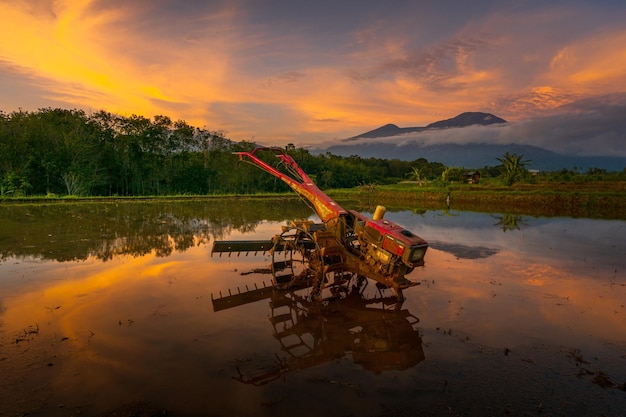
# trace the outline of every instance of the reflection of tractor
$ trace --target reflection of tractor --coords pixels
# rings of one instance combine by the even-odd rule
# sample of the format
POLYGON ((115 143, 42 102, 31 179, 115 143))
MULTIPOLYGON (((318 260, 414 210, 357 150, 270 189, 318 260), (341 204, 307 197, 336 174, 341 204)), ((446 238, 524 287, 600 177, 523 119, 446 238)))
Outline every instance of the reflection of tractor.
POLYGON ((309 220, 293 221, 290 227, 284 226, 281 234, 265 241, 215 241, 211 253, 268 251, 272 256, 272 270, 274 287, 285 289, 311 287, 311 299, 321 299, 325 297, 324 290, 329 290, 334 297, 346 291, 350 283, 361 282, 366 278, 372 279, 382 288, 391 288, 399 299, 403 299, 402 289, 418 284, 404 277, 418 266, 422 266, 428 245, 423 239, 404 228, 384 219, 385 208, 379 205, 371 219, 353 210, 345 210, 318 188, 296 162, 280 148, 257 148, 251 152, 236 152, 241 160, 248 162, 275 176, 287 184, 310 204, 323 223, 315 223, 309 220), (271 152, 278 160, 278 166, 274 167, 258 156, 264 151, 271 152))
POLYGON ((245 372, 238 368, 238 375, 234 378, 246 384, 262 385, 277 379, 287 372, 308 368, 335 360, 350 353, 354 362, 362 366, 365 370, 377 373, 389 370, 404 370, 414 366, 424 360, 421 335, 415 325, 420 321, 406 309, 401 309, 401 303, 396 296, 365 298, 356 287, 342 299, 336 299, 322 304, 299 295, 297 291, 284 291, 273 288, 259 288, 245 293, 231 295, 213 300, 214 311, 218 311, 265 298, 270 298, 269 304, 271 312, 269 320, 272 325, 274 338, 278 340, 285 358, 277 357, 277 361, 269 370, 245 372))

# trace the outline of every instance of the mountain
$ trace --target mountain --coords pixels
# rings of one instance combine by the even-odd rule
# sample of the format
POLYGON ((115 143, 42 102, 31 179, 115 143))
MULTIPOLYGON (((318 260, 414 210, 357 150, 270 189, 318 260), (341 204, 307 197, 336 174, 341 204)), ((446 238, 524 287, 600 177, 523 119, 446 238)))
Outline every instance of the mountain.
POLYGON ((601 168, 610 171, 623 171, 626 167, 626 158, 614 156, 583 156, 558 153, 537 146, 515 143, 515 139, 522 140, 529 135, 544 137, 546 143, 553 143, 551 135, 555 132, 571 132, 572 138, 576 139, 576 123, 559 126, 559 130, 549 125, 538 125, 540 129, 528 130, 522 127, 516 130, 500 130, 510 129, 516 126, 490 113, 474 112, 465 112, 453 118, 435 122, 423 127, 413 127, 401 128, 393 124, 388 124, 348 139, 344 139, 340 144, 317 150, 313 149, 313 153, 329 152, 336 155, 345 157, 356 155, 365 158, 396 159, 408 161, 424 158, 432 162, 440 162, 449 167, 455 166, 473 169, 501 164, 498 160, 507 152, 523 155, 524 159, 530 161, 528 168, 546 171, 577 168, 584 170, 591 168, 601 168), (503 143, 503 138, 512 134, 511 143, 503 143))
POLYGON ((527 168, 545 171, 554 171, 566 168, 571 170, 575 167, 584 170, 591 168, 602 168, 611 171, 622 171, 626 166, 626 158, 620 157, 594 156, 575 156, 556 153, 536 146, 517 144, 486 144, 482 143, 421 145, 414 142, 399 144, 382 143, 373 141, 359 144, 344 144, 332 146, 318 152, 329 152, 335 155, 347 157, 353 155, 357 155, 363 158, 397 159, 407 161, 411 161, 422 158, 432 162, 440 162, 449 167, 481 168, 485 166, 494 166, 501 163, 496 158, 500 158, 507 152, 523 155, 525 160, 531 160, 527 168))
POLYGON ((475 125, 487 125, 507 123, 507 121, 492 114, 480 112, 465 112, 453 118, 431 123, 425 127, 429 129, 434 128, 440 128, 463 127, 475 125))
POLYGON ((492 114, 480 112, 465 112, 453 118, 432 123, 424 127, 411 127, 401 128, 394 124, 387 124, 378 128, 350 138, 344 140, 345 142, 352 141, 363 138, 374 138, 395 136, 403 134, 420 132, 431 129, 454 128, 476 125, 487 125, 503 123, 507 123, 507 121, 492 114))
POLYGON ((427 128, 423 127, 399 127, 393 124, 387 124, 378 128, 344 140, 344 142, 347 142, 363 138, 383 138, 391 136, 396 136, 401 135, 405 133, 409 133, 420 132, 427 128))
POLYGON ((407 133, 411 133, 420 132, 426 129, 426 127, 415 127, 401 128, 394 124, 387 124, 378 128, 359 135, 344 140, 345 142, 352 141, 363 138, 375 138, 384 137, 395 136, 407 133))

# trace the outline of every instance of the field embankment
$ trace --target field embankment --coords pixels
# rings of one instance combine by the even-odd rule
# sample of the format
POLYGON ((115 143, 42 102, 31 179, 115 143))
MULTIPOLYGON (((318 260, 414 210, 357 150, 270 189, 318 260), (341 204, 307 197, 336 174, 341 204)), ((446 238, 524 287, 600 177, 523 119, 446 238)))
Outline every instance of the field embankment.
MULTIPOLYGON (((626 182, 610 182, 522 184, 509 187, 490 185, 476 185, 458 184, 445 187, 423 186, 413 183, 404 183, 392 185, 365 186, 348 189, 337 189, 326 191, 329 195, 347 208, 357 208, 361 210, 373 210, 379 204, 392 208, 410 208, 416 210, 462 210, 494 213, 519 214, 551 217, 560 216, 614 219, 626 220, 626 182)), ((37 196, 17 198, 1 198, 0 204, 38 204, 92 202, 93 203, 119 201, 131 202, 154 201, 214 200, 223 199, 276 199, 287 200, 298 198, 293 192, 281 193, 157 196, 113 197, 77 197, 37 196)))
POLYGON ((422 187, 415 184, 401 184, 389 186, 368 186, 347 190, 334 190, 329 193, 338 200, 346 199, 356 201, 365 207, 373 207, 378 204, 393 206, 412 207, 418 209, 447 209, 543 216, 561 216, 618 219, 626 219, 626 182, 603 182, 599 183, 571 183, 523 184, 510 187, 470 185, 460 185, 445 187, 422 187))

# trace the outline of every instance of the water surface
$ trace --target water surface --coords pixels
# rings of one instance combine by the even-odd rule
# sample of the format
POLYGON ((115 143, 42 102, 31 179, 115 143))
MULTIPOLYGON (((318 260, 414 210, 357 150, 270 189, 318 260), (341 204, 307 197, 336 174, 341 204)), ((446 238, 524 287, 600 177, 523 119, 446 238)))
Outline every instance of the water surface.
POLYGON ((159 415, 383 416, 394 415, 624 415, 626 400, 626 221, 534 217, 448 211, 389 211, 386 217, 412 230, 430 243, 425 265, 408 276, 422 284, 405 291, 406 301, 400 304, 371 284, 363 295, 321 305, 307 301, 306 290, 293 294, 270 290, 270 275, 262 273, 270 261, 268 254, 210 256, 213 239, 267 239, 291 219, 310 217, 311 210, 294 200, 274 201, 237 201, 24 205, 0 206, 0 416, 159 415), (240 293, 253 294, 226 308, 214 300, 240 293))

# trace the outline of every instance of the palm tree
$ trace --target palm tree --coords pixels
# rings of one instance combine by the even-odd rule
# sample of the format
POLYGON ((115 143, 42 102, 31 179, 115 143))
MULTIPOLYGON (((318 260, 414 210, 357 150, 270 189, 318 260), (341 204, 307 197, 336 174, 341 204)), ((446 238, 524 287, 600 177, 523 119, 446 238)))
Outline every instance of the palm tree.
POLYGON ((411 180, 418 182, 418 183, 421 187, 422 183, 422 176, 420 171, 421 170, 415 167, 412 167, 412 171, 409 175, 411 180))
POLYGON ((450 168, 446 167, 443 171, 441 175, 442 177, 442 181, 444 182, 448 182, 450 173, 450 168))
POLYGON ((526 165, 532 161, 528 160, 523 160, 523 155, 518 155, 514 153, 512 154, 508 152, 502 158, 495 158, 501 162, 504 168, 504 172, 502 175, 506 184, 510 186, 519 181, 523 178, 526 172, 526 165))

